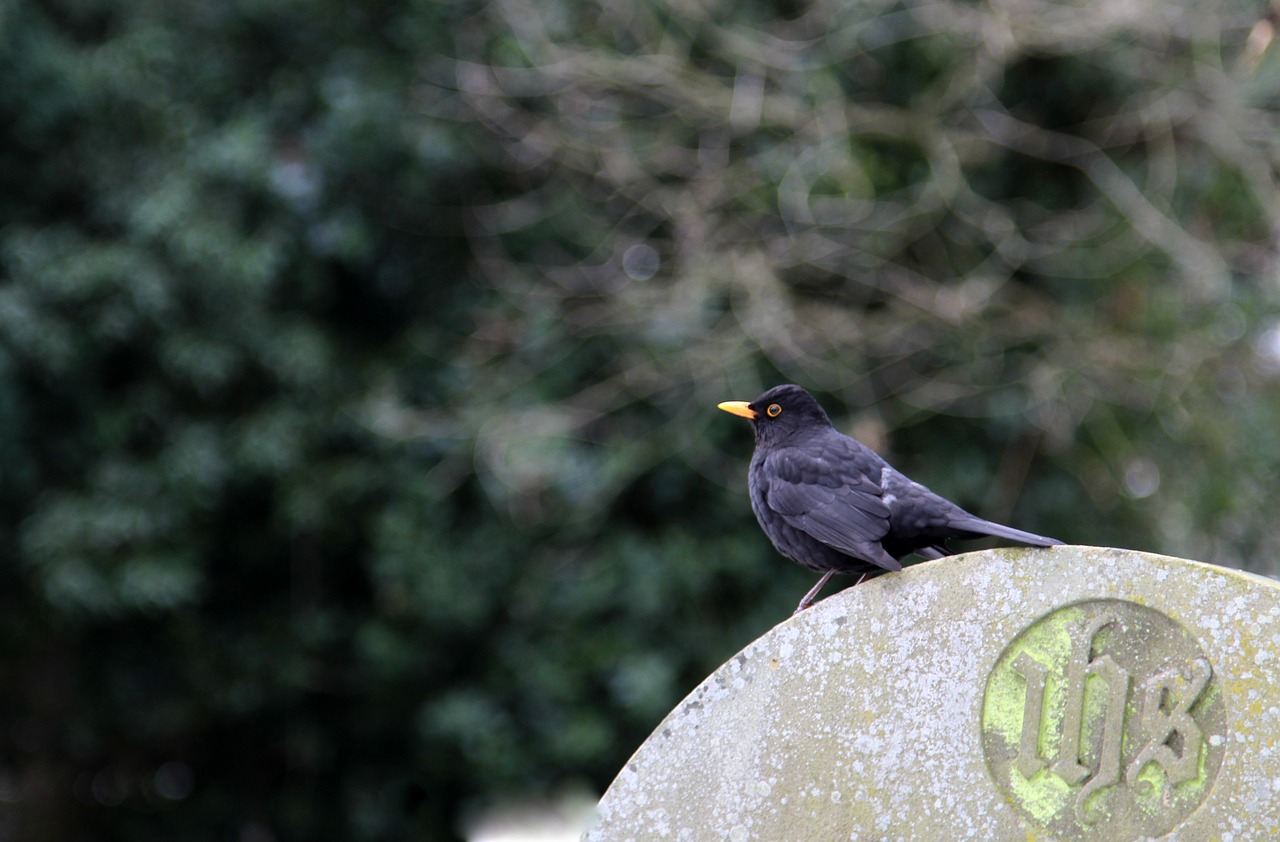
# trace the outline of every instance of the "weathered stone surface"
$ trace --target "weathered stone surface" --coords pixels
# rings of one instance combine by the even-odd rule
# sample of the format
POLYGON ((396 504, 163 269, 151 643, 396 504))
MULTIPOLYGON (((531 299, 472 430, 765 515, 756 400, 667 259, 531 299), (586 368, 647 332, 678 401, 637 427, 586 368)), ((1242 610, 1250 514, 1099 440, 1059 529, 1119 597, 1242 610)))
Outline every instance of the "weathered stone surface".
POLYGON ((1131 840, 1157 838, 1188 841, 1274 838, 1280 826, 1280 585, 1260 577, 1184 560, 1116 549, 1058 547, 1050 550, 1002 549, 942 559, 847 590, 774 628, 720 668, 670 714, 622 770, 600 803, 598 823, 585 837, 590 842, 633 840, 1131 840))

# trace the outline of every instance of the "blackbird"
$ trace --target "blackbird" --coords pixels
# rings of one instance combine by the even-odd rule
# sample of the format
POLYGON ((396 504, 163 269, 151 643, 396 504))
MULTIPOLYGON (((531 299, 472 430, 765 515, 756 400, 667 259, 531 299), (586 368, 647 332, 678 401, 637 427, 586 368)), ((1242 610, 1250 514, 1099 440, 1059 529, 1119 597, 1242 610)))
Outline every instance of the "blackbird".
POLYGON ((830 577, 837 572, 862 574, 856 585, 868 577, 901 569, 900 560, 914 553, 928 560, 948 555, 946 539, 994 536, 1037 546, 1051 546, 1062 542, 981 519, 901 474, 867 446, 835 430, 824 410, 809 393, 795 385, 776 386, 751 402, 733 401, 720 403, 717 408, 752 420, 756 444, 749 470, 749 489, 752 508, 760 525, 778 551, 801 566, 824 574, 798 605, 795 614, 810 606, 830 577))

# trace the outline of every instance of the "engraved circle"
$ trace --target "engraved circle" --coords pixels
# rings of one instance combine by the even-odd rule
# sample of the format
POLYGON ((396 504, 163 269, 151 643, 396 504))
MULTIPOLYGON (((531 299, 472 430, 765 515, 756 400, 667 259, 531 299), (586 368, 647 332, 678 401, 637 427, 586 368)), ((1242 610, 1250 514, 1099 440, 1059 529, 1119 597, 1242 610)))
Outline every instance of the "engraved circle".
POLYGON ((1204 802, 1218 773, 1226 750, 1227 720, 1221 682, 1197 640, 1182 625, 1153 608, 1122 600, 1098 599, 1064 605, 1033 622, 1010 641, 989 673, 981 713, 982 743, 988 770, 998 787, 1027 823, 1056 837, 1086 840, 1131 840, 1167 834, 1184 821, 1204 802))

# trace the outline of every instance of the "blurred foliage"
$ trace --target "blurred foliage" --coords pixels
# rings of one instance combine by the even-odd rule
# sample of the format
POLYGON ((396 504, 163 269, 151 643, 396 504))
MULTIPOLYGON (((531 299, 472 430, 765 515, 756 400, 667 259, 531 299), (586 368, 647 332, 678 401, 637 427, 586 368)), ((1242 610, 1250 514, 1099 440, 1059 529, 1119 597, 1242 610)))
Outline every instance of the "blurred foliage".
POLYGON ((1280 315, 1277 265, 1280 63, 1271 41, 1276 15, 1257 3, 859 2, 444 2, 0 0, 0 553, 0 802, 0 839, 449 839, 469 812, 505 795, 604 786, 646 734, 702 676, 786 614, 813 577, 776 557, 752 520, 744 491, 750 432, 713 406, 787 380, 814 388, 843 427, 884 451, 904 470, 979 513, 1078 543, 1138 547, 1279 574, 1280 541, 1270 523, 1280 469, 1280 315))

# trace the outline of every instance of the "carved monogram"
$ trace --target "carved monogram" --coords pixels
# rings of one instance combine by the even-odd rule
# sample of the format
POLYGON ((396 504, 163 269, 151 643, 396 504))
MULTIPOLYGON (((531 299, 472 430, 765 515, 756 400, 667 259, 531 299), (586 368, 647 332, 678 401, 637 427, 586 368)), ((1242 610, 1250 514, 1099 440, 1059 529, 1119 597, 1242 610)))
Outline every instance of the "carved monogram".
POLYGON ((1216 774, 1225 746, 1225 719, 1212 665, 1186 630, 1166 616, 1147 607, 1117 600, 1098 600, 1066 606, 1035 622, 1009 644, 989 678, 983 713, 983 739, 989 767, 1004 793, 1035 825, 1061 833, 1081 831, 1104 838, 1123 829, 1154 835, 1167 833, 1200 804, 1216 774))

